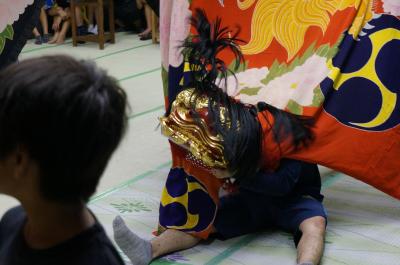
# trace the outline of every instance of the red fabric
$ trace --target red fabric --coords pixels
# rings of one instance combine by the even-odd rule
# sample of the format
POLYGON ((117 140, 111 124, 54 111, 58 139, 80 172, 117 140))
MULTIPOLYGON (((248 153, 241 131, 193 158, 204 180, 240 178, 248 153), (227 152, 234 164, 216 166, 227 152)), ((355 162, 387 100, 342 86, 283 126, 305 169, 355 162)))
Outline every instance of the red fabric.
POLYGON ((333 117, 322 111, 318 118, 314 129, 315 139, 308 147, 294 151, 290 144, 290 139, 288 139, 279 146, 275 143, 269 125, 273 123, 273 119, 269 113, 266 115, 268 122, 263 116, 259 115, 259 119, 264 129, 265 135, 263 144, 264 164, 266 166, 272 168, 277 166, 280 158, 284 157, 302 160, 323 165, 349 175, 375 187, 380 190, 400 200, 400 141, 398 140, 400 136, 400 127, 398 126, 390 130, 379 132, 364 131, 345 126, 337 122, 333 117))

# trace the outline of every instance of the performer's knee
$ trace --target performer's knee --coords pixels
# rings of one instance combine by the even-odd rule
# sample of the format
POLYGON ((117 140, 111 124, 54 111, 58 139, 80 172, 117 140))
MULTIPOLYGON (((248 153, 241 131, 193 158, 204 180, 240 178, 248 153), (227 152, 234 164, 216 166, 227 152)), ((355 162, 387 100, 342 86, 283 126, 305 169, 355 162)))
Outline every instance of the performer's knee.
POLYGON ((313 235, 320 234, 324 234, 326 229, 326 220, 324 217, 320 216, 316 216, 307 219, 302 222, 299 227, 303 234, 315 234, 313 235))

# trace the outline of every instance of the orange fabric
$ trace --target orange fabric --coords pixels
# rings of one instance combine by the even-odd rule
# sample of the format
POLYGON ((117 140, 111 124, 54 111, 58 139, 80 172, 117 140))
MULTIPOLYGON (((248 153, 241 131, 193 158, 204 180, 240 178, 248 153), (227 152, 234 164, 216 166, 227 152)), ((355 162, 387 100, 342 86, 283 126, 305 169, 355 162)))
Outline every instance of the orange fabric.
POLYGON ((265 116, 269 119, 267 120, 259 115, 259 119, 264 129, 265 135, 263 145, 264 165, 269 168, 277 166, 281 158, 286 157, 320 164, 342 172, 373 186, 394 197, 400 200, 400 161, 399 157, 400 151, 400 126, 383 132, 374 132, 359 130, 339 124, 335 119, 323 111, 319 116, 314 129, 315 139, 309 146, 295 151, 291 146, 289 138, 279 146, 276 144, 270 131, 270 126, 273 122, 273 119, 269 113, 265 116))
MULTIPOLYGON (((221 16, 223 26, 227 26, 231 29, 240 28, 239 38, 247 42, 251 36, 251 28, 255 5, 246 10, 242 10, 235 4, 236 0, 228 0, 223 7, 217 1, 203 0, 197 0, 191 2, 190 9, 194 10, 198 8, 206 10, 207 16, 211 19, 221 16)), ((326 44, 333 44, 337 42, 341 35, 352 23, 357 12, 353 6, 340 11, 336 12, 331 18, 326 32, 323 36, 321 30, 315 27, 310 27, 305 36, 305 41, 302 47, 299 51, 297 55, 301 57, 313 42, 316 48, 326 44)), ((244 60, 248 61, 248 68, 269 67, 276 61, 290 63, 295 57, 291 60, 287 60, 287 52, 284 47, 279 44, 276 40, 273 40, 270 46, 263 52, 253 55, 246 55, 244 60)), ((229 52, 225 52, 221 57, 228 63, 234 60, 234 55, 229 52)))

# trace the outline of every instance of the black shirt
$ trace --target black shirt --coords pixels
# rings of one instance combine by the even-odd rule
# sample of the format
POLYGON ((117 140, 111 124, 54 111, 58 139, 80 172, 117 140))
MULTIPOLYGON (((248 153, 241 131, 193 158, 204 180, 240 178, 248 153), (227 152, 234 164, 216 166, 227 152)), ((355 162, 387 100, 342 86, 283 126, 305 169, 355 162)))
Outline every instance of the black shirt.
POLYGON ((3 265, 94 265, 123 265, 124 263, 116 250, 107 236, 103 228, 97 221, 92 227, 84 231, 71 239, 49 249, 43 250, 36 250, 32 249, 27 245, 23 235, 23 228, 26 221, 26 214, 23 208, 20 206, 10 210, 5 214, 0 222, 0 264, 3 265))

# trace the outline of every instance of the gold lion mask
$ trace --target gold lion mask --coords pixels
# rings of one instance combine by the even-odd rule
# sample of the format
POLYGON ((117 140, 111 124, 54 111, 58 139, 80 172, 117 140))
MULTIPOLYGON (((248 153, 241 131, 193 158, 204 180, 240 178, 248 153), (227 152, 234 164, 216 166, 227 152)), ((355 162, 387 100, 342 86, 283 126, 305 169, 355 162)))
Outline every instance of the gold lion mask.
POLYGON ((195 107, 195 111, 200 117, 193 117, 192 105, 193 101, 193 89, 188 89, 179 93, 172 105, 171 111, 168 117, 159 117, 162 134, 167 137, 176 144, 188 150, 196 159, 201 160, 204 165, 211 168, 216 168, 227 169, 227 163, 223 154, 223 141, 221 136, 211 132, 209 125, 208 127, 209 122, 207 118, 208 114, 208 98, 200 96, 196 98, 195 107))

